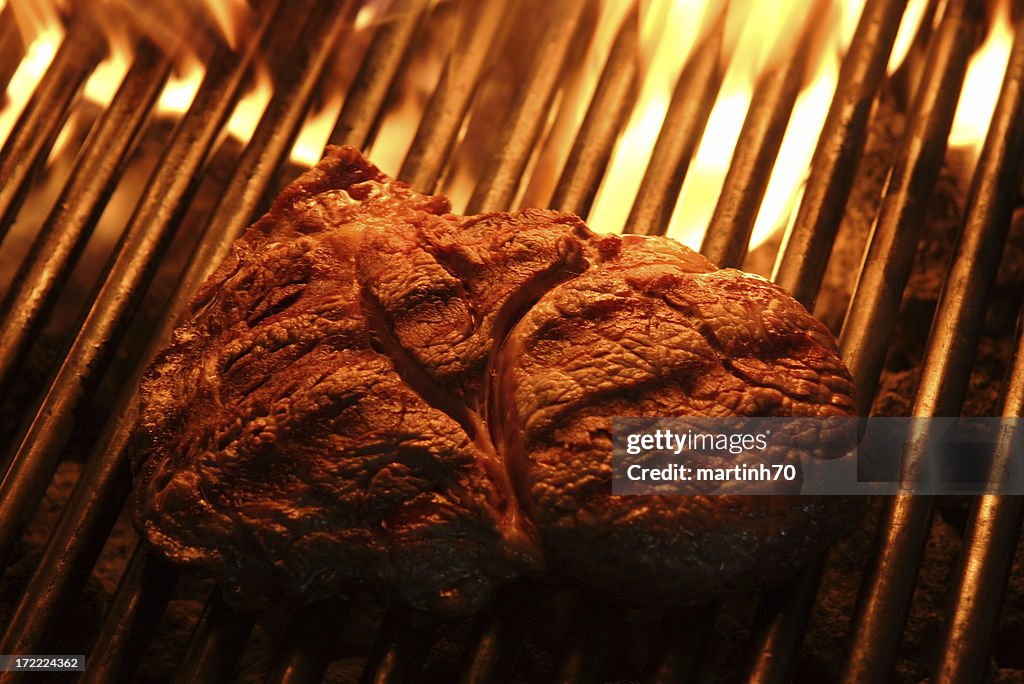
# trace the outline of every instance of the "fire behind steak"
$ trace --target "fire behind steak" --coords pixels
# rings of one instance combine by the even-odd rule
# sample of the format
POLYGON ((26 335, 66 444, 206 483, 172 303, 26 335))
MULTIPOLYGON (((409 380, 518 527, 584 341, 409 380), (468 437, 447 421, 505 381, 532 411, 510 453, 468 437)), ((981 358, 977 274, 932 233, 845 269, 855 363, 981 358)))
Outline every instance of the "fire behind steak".
POLYGON ((803 497, 617 497, 610 494, 610 420, 616 415, 847 415, 853 413, 852 386, 827 330, 778 287, 736 270, 718 270, 701 256, 668 239, 598 236, 574 216, 537 210, 466 217, 451 214, 446 199, 421 195, 383 175, 351 148, 331 148, 323 161, 284 190, 268 214, 250 228, 193 299, 169 346, 158 355, 142 381, 133 516, 145 539, 171 562, 212 572, 236 607, 257 607, 284 596, 306 601, 368 585, 422 609, 467 613, 484 605, 502 581, 547 569, 592 589, 631 600, 685 603, 778 583, 837 534, 849 517, 843 503, 803 497))

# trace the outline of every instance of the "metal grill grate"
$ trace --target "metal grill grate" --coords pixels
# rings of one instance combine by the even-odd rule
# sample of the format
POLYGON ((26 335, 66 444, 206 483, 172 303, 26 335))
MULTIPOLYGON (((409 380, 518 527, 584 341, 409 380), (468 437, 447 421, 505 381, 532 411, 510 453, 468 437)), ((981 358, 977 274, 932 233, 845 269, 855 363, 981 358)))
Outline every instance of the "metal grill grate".
MULTIPOLYGON (((88 401, 94 396, 208 169, 208 161, 260 53, 274 70, 275 92, 195 241, 191 255, 144 357, 132 360, 118 399, 0 641, 0 653, 48 653, 54 629, 80 594, 130 491, 129 432, 136 412, 134 390, 146 360, 168 339, 177 312, 271 195, 314 98, 333 87, 330 58, 354 30, 355 3, 263 0, 255 5, 260 21, 248 50, 217 49, 193 101, 173 132, 127 224, 88 311, 10 454, 0 492, 0 557, 7 561, 43 496, 88 401)), ((940 166, 964 76, 982 24, 977 2, 929 2, 934 30, 921 29, 927 49, 903 135, 840 336, 842 353, 855 378, 862 412, 871 406, 940 166)), ((12 387, 116 186, 173 67, 172 56, 140 38, 128 74, 85 143, 0 308, 0 389, 12 387)), ((935 317, 914 407, 916 415, 957 415, 961 410, 995 271, 1000 263, 1024 163, 1024 21, 1019 18, 1006 76, 973 179, 961 232, 935 317)), ((777 259, 774 279, 810 308, 815 302, 851 190, 905 5, 901 0, 867 0, 849 48, 790 234, 777 259)), ((803 66, 820 14, 811 11, 779 66, 758 81, 702 252, 724 267, 742 264, 775 158, 803 80, 803 66)), ((886 680, 896 657, 932 517, 930 498, 903 496, 886 502, 878 544, 866 571, 840 678, 850 682, 886 680)), ((523 184, 571 59, 573 42, 589 29, 586 1, 552 0, 522 83, 499 124, 500 134, 469 200, 469 212, 511 207, 523 184)), ((972 514, 933 682, 973 681, 982 678, 1022 512, 1019 498, 983 496, 972 514)), ((632 206, 628 226, 653 232, 665 229, 722 85, 725 12, 710 27, 681 70, 660 134, 632 206)), ((88 18, 76 19, 0 152, 0 236, 7 235, 87 76, 103 56, 102 38, 88 18)), ((514 9, 507 1, 481 0, 472 4, 461 60, 450 62, 425 108, 398 177, 426 193, 439 186, 487 72, 485 65, 514 9)), ((552 207, 587 216, 637 94, 639 29, 634 11, 621 25, 553 191, 552 207)), ((91 649, 85 681, 131 680, 179 577, 140 547, 136 548, 91 649)), ((433 10, 421 0, 394 0, 393 19, 376 27, 329 136, 332 143, 366 147, 373 142, 390 94, 433 10)), ((809 618, 824 565, 823 557, 787 585, 760 598, 744 656, 750 681, 788 682, 809 618)), ((352 605, 336 600, 297 610, 271 660, 267 681, 320 681, 352 605)), ((469 682, 499 681, 518 657, 529 627, 521 607, 538 588, 511 586, 493 610, 478 617, 469 635, 460 677, 469 682)), ((257 618, 231 612, 215 592, 210 595, 175 677, 183 682, 229 679, 257 618)), ((705 663, 720 607, 666 609, 642 677, 650 681, 682 681, 695 678, 705 663)), ((576 595, 554 676, 561 681, 600 681, 605 675, 614 625, 624 620, 621 609, 576 595)), ((364 681, 413 681, 428 656, 437 625, 393 611, 384 620, 366 663, 364 681)), ((1016 354, 1004 414, 1019 416, 1024 405, 1024 353, 1016 354)), ((13 31, 10 7, 0 13, 0 35, 13 31)))

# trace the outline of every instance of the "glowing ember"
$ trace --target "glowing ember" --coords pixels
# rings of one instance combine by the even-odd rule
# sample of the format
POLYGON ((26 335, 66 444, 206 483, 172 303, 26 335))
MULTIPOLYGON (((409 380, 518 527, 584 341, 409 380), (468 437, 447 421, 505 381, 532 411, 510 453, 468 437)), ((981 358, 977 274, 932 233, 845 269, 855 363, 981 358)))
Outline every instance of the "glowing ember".
POLYGON ((976 158, 986 135, 1004 75, 1013 40, 1013 34, 1010 17, 1010 3, 1006 0, 998 3, 994 17, 985 41, 972 58, 966 76, 948 142, 951 147, 964 148, 972 158, 976 158))

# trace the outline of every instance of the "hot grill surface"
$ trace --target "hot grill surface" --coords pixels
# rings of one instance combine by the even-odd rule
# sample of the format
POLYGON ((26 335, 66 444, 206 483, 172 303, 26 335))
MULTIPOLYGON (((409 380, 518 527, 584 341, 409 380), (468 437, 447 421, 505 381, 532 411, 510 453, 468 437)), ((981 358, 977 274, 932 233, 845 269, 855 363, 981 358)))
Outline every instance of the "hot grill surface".
MULTIPOLYGON (((393 0, 386 19, 361 30, 356 3, 261 1, 255 7, 247 49, 209 41, 205 75, 191 104, 177 121, 151 114, 175 64, 165 47, 137 37, 129 72, 74 154, 48 161, 62 127, 83 104, 79 92, 106 49, 89 17, 70 17, 64 39, 0 152, 0 261, 7 289, 0 313, 0 387, 6 392, 0 429, 8 444, 0 493, 0 553, 8 567, 4 585, 21 590, 9 608, 0 653, 46 653, 70 643, 89 645, 87 681, 133 680, 140 672, 172 671, 181 682, 249 678, 294 682, 346 676, 371 681, 550 679, 565 681, 718 679, 883 681, 889 678, 969 681, 1019 655, 999 641, 1021 632, 1021 560, 1004 593, 1020 525, 1020 499, 988 496, 972 501, 901 497, 876 502, 862 532, 773 593, 688 609, 628 611, 567 591, 520 581, 506 589, 493 610, 457 625, 374 606, 366 597, 315 604, 288 615, 238 615, 202 579, 180 577, 135 543, 121 513, 131 483, 127 464, 138 374, 172 329, 176 312, 279 187, 302 168, 290 151, 311 110, 331 92, 345 88, 328 141, 374 150, 421 46, 448 28, 444 4, 393 0), (221 139, 227 117, 260 70, 268 71, 276 89, 249 137, 221 139), (187 625, 188 646, 161 669, 155 649, 178 622, 187 625), (91 597, 97 602, 89 628, 66 629, 67 615, 80 616, 91 597), (922 624, 939 626, 939 642, 921 643, 922 624), (131 554, 122 574, 111 577, 112 559, 131 554), (132 208, 109 219, 119 202, 132 208)), ((825 9, 810 10, 776 69, 759 79, 701 251, 720 264, 768 272, 837 331, 865 413, 900 415, 1020 414, 1024 400, 1024 353, 1015 356, 1011 322, 1020 306, 1024 236, 1014 221, 1024 150, 1024 16, 1017 14, 1006 77, 970 182, 949 170, 958 160, 943 144, 986 16, 969 0, 930 3, 904 69, 885 73, 906 4, 895 0, 867 0, 838 75, 836 89, 788 235, 747 248, 790 113, 802 86, 812 37, 825 9)), ((513 3, 485 0, 466 4, 457 49, 417 114, 398 176, 427 193, 472 175, 464 200, 470 212, 515 207, 546 172, 552 207, 588 217, 637 95, 639 24, 633 11, 615 31, 592 95, 559 154, 545 155, 559 128, 550 118, 595 27, 597 4, 564 0, 538 4, 527 34, 533 48, 490 126, 468 117, 488 102, 519 17, 513 3), (459 156, 468 144, 484 152, 459 156)), ((730 22, 710 11, 702 36, 682 66, 636 196, 626 198, 632 232, 664 232, 723 83, 730 22)), ((12 8, 0 11, 0 35, 12 33, 12 8)), ((0 79, 11 79, 10 55, 0 54, 0 79)))

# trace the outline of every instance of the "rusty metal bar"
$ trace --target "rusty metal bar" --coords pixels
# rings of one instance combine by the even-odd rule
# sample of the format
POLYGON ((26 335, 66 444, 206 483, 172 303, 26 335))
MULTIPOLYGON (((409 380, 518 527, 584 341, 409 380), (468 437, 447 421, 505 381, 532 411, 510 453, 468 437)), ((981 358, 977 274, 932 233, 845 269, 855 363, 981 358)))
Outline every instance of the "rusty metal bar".
POLYGON ((137 546, 122 577, 99 632, 86 661, 87 667, 80 680, 81 684, 104 684, 110 682, 131 681, 134 672, 142 660, 147 646, 177 582, 177 575, 165 564, 142 547, 137 546))
POLYGON ((171 58, 150 42, 144 41, 136 45, 135 59, 112 102, 90 134, 52 211, 34 241, 31 251, 16 276, 0 307, 0 395, 8 386, 21 358, 48 315, 115 187, 128 154, 170 71, 171 58))
POLYGON ((643 680, 650 684, 694 681, 698 672, 702 656, 707 652, 714 634, 714 627, 720 608, 716 603, 686 608, 673 608, 665 611, 643 680))
POLYGON ((351 607, 350 603, 337 599, 331 599, 297 609, 288 626, 284 637, 274 654, 265 680, 266 684, 302 684, 322 681, 329 664, 331 654, 351 607))
MULTIPOLYGON (((963 227, 936 311, 922 367, 922 376, 913 411, 914 416, 947 416, 959 414, 985 315, 987 298, 1003 249, 1024 162, 1024 117, 1019 116, 1024 106, 1024 17, 1017 20, 1015 39, 1002 88, 972 183, 963 227)), ((881 681, 887 678, 893 663, 907 613, 931 517, 932 497, 899 495, 890 500, 880 523, 883 534, 865 579, 854 620, 843 676, 845 682, 881 681)))
POLYGON ((219 589, 214 588, 194 629, 185 654, 175 674, 173 681, 182 683, 201 682, 228 682, 255 623, 256 613, 238 613, 232 610, 224 603, 219 589))
POLYGON ((423 115, 415 137, 397 177, 421 192, 433 192, 446 162, 449 158, 461 126, 488 61, 488 56, 501 33, 503 21, 515 6, 501 0, 476 0, 467 4, 463 16, 462 30, 467 35, 458 39, 423 115))
MULTIPOLYGON (((169 315, 123 389, 114 414, 118 419, 103 435, 48 542, 34 580, 29 584, 1 643, 39 644, 49 623, 58 618, 69 601, 79 592, 102 545, 99 541, 109 533, 130 489, 129 442, 136 411, 136 389, 146 361, 167 342, 175 323, 175 315, 169 315)), ((226 253, 235 236, 249 221, 257 203, 293 142, 316 83, 344 24, 342 10, 329 16, 333 3, 322 0, 314 12, 281 81, 287 85, 273 96, 197 246, 171 300, 168 309, 176 314, 226 253)), ((288 17, 306 18, 307 13, 294 14, 294 4, 275 13, 276 2, 266 12, 260 33, 275 19, 288 22, 288 17)), ((231 64, 232 73, 207 78, 227 79, 237 86, 242 80, 251 54, 231 64)), ((228 53, 213 63, 228 64, 233 61, 228 53)), ((233 88, 216 87, 226 93, 235 92, 233 88)))
POLYGON ((388 10, 389 18, 378 29, 347 95, 337 122, 329 138, 330 144, 354 146, 363 149, 371 143, 388 93, 429 4, 426 0, 396 0, 388 10))
MULTIPOLYGON (((954 605, 947 619, 940 646, 936 652, 940 657, 930 681, 936 684, 955 684, 959 682, 986 680, 991 661, 991 645, 1001 606, 1001 600, 1011 569, 1021 524, 1024 499, 1020 496, 982 495, 975 503, 964 539, 963 550, 950 591, 954 605)), ((1002 415, 1009 418, 1020 418, 1024 413, 1024 312, 1018 324, 1019 337, 1014 361, 1007 380, 1007 390, 1002 415)), ((995 454, 989 482, 994 484, 1007 481, 1015 457, 1010 440, 1005 440, 995 454)))
POLYGON ((815 35, 820 29, 828 4, 819 0, 808 5, 796 38, 781 35, 778 40, 787 42, 786 51, 777 64, 768 68, 758 79, 715 209, 702 243, 700 251, 715 264, 740 266, 746 253, 749 240, 785 134, 795 102, 806 80, 807 63, 815 35))
POLYGON ((625 125, 637 94, 637 82, 639 55, 639 12, 635 4, 627 13, 614 41, 612 48, 553 195, 551 204, 553 208, 582 216, 589 214, 602 177, 606 170, 619 133, 625 125))
POLYGON ((28 181, 33 170, 52 146, 70 111, 70 107, 80 88, 103 54, 104 44, 101 31, 87 21, 77 21, 72 24, 45 74, 33 93, 0 151, 0 240, 4 237, 13 223, 28 187, 28 181))
POLYGON ((585 10, 590 3, 585 0, 553 0, 548 14, 543 17, 546 27, 539 43, 530 46, 534 58, 514 101, 501 124, 502 134, 496 152, 485 169, 472 194, 466 212, 472 214, 508 207, 514 199, 524 171, 544 126, 572 42, 585 10))
POLYGON ((388 612, 381 626, 361 677, 362 684, 396 684, 407 681, 415 681, 415 675, 420 671, 432 645, 436 625, 431 622, 421 620, 422 616, 413 616, 392 610, 388 612))
MULTIPOLYGON (((910 113, 908 125, 873 231, 857 286, 841 334, 840 351, 855 380, 859 415, 868 414, 888 347, 889 338, 909 275, 928 199, 933 194, 948 135, 978 25, 969 2, 951 2, 930 45, 926 69, 910 113)), ((764 596, 752 635, 751 652, 755 655, 748 674, 751 682, 786 682, 803 635, 824 566, 824 558, 820 558, 785 586, 764 596)))
POLYGON ((867 125, 872 104, 882 80, 905 6, 905 0, 867 0, 855 34, 841 67, 836 91, 812 160, 807 184, 791 234, 776 266, 774 280, 807 307, 812 309, 852 185, 854 176, 866 141, 867 125))
POLYGON ((727 65, 722 52, 728 9, 723 4, 709 32, 693 50, 679 77, 647 168, 625 226, 624 232, 647 235, 663 235, 667 230, 673 209, 690 164, 697 149, 718 94, 727 65))

